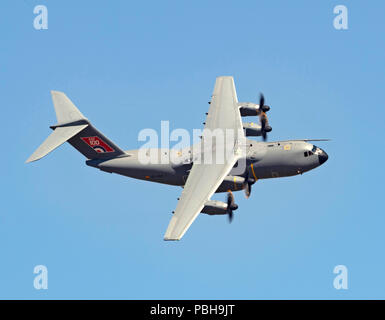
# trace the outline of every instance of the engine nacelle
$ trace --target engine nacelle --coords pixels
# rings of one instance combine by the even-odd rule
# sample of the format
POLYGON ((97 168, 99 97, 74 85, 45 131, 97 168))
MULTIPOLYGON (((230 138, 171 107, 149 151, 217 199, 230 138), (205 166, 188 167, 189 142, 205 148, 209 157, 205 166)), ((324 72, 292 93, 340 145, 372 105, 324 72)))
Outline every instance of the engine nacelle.
POLYGON ((227 210, 227 205, 225 202, 214 200, 210 200, 206 202, 204 207, 201 212, 202 213, 210 215, 224 215, 228 213, 227 210))
MULTIPOLYGON (((260 106, 257 104, 250 102, 240 102, 242 103, 238 103, 241 116, 243 117, 250 116, 256 116, 260 114, 260 106)), ((270 107, 264 104, 262 108, 264 112, 266 112, 270 110, 270 107)))
POLYGON ((239 110, 242 117, 251 116, 255 116, 259 115, 259 105, 256 104, 251 102, 242 102, 238 104, 240 106, 239 110))
POLYGON ((219 187, 216 192, 226 192, 230 190, 233 191, 238 191, 243 189, 244 187, 245 182, 245 178, 240 176, 232 176, 228 175, 230 176, 226 176, 223 181, 219 187))
POLYGON ((262 134, 262 128, 260 124, 250 123, 243 123, 243 127, 245 130, 245 135, 248 136, 261 136, 262 134))

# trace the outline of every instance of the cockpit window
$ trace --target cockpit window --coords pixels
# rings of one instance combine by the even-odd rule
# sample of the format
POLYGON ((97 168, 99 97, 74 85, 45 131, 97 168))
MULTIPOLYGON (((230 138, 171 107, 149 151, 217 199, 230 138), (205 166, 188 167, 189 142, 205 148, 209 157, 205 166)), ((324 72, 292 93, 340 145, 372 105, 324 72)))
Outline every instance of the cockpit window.
POLYGON ((317 155, 318 155, 322 153, 322 149, 321 149, 318 147, 314 145, 313 144, 312 152, 317 155))

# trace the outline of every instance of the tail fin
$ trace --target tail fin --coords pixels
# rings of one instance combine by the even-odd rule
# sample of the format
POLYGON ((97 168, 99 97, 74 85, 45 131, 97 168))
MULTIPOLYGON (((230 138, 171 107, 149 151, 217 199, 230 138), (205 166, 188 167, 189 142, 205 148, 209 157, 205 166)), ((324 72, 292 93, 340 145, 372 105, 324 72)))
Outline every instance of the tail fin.
POLYGON ((55 91, 51 91, 52 98, 56 114, 58 125, 71 123, 76 121, 87 120, 83 115, 76 107, 72 102, 63 92, 55 91))
POLYGON ((58 123, 50 128, 54 130, 51 134, 27 160, 26 162, 32 162, 40 159, 67 141, 88 159, 109 159, 126 154, 122 150, 95 128, 91 124, 64 93, 56 91, 51 91, 53 101, 58 123))

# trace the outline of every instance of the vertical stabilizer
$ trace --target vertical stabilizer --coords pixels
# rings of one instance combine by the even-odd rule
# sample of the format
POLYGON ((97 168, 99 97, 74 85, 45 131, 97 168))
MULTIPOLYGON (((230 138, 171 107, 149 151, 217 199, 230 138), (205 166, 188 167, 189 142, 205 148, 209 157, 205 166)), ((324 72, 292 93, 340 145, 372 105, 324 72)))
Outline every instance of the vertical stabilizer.
POLYGON ((95 128, 83 115, 63 92, 55 91, 51 91, 54 106, 57 118, 57 124, 51 127, 54 131, 27 160, 26 163, 38 160, 45 156, 63 143, 68 142, 88 159, 101 159, 99 160, 109 159, 120 156, 125 156, 125 152, 95 128))
POLYGON ((57 121, 59 125, 73 122, 81 120, 87 120, 81 112, 77 108, 72 102, 63 92, 55 91, 51 91, 52 98, 57 118, 57 121))

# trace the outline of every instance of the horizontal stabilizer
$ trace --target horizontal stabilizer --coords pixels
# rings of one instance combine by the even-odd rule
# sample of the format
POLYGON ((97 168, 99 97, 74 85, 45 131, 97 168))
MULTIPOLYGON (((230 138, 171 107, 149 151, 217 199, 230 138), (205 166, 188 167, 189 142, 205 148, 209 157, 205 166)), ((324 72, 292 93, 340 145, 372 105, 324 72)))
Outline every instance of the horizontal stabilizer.
MULTIPOLYGON (((63 127, 59 127, 55 128, 51 134, 38 148, 27 160, 26 163, 32 162, 40 159, 77 134, 88 126, 88 124, 81 125, 69 126, 63 127)), ((58 121, 63 120, 59 118, 59 113, 58 116, 58 121)), ((56 109, 56 103, 55 106, 56 109)), ((55 103, 55 98, 54 101, 55 103)))

